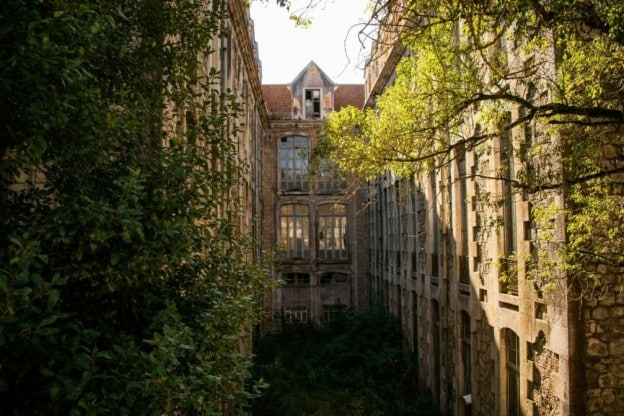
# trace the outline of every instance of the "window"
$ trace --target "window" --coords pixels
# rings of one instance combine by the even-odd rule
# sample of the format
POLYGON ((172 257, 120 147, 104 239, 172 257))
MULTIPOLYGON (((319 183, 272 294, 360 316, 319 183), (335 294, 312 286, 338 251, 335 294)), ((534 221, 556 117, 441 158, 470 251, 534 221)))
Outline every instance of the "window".
POLYGON ((294 307, 288 307, 284 308, 284 317, 285 323, 290 324, 300 323, 304 324, 308 322, 308 314, 307 307, 303 306, 298 306, 294 307))
POLYGON ((440 308, 439 303, 435 300, 431 301, 433 325, 433 353, 434 355, 433 394, 435 402, 439 407, 440 404, 441 382, 441 323, 440 308))
POLYGON ((328 305, 322 305, 322 321, 325 323, 330 322, 337 319, 344 313, 346 309, 346 305, 338 304, 332 304, 328 305))
POLYGON ((319 284, 323 286, 334 285, 344 285, 348 283, 348 276, 344 273, 331 272, 325 273, 320 275, 319 280, 319 284))
POLYGON ((437 200, 438 196, 437 173, 434 169, 430 174, 431 204, 431 216, 432 226, 430 234, 432 235, 431 260, 431 277, 439 277, 438 251, 440 242, 439 230, 441 229, 440 220, 438 210, 438 205, 437 200))
POLYGON ((462 356, 463 374, 464 394, 471 394, 471 329, 470 316, 465 311, 461 311, 461 324, 462 346, 462 356))
MULTIPOLYGON (((502 263, 501 271, 505 277, 502 281, 500 287, 501 292, 516 296, 518 296, 518 279, 515 255, 517 249, 516 244, 516 213, 515 209, 513 188, 511 182, 514 177, 514 163, 513 165, 514 152, 512 140, 509 130, 505 130, 500 139, 500 163, 503 192, 503 232, 504 256, 502 263)), ((507 114, 504 126, 510 125, 511 119, 511 115, 507 114)))
POLYGON ((459 244, 461 253, 458 257, 458 266, 457 270, 459 275, 459 283, 470 284, 469 266, 468 237, 468 212, 467 199, 466 156, 465 145, 458 146, 456 157, 457 170, 458 194, 458 205, 460 212, 458 217, 461 235, 459 236, 460 240, 459 244))
POLYGON ((320 118, 321 114, 321 103, 320 99, 321 91, 318 89, 310 89, 305 91, 305 118, 320 118))
POLYGON ((340 192, 346 188, 346 183, 340 177, 337 164, 333 161, 328 159, 320 159, 318 166, 318 193, 329 193, 340 192))
POLYGON ((520 375, 519 371, 520 365, 519 338, 511 329, 505 329, 505 342, 506 364, 507 411, 508 416, 520 416, 520 375))
POLYGON ((305 286, 309 285, 310 281, 309 274, 305 273, 284 273, 282 279, 286 285, 293 286, 305 286))
POLYGON ((294 191, 305 192, 309 190, 308 178, 309 172, 309 142, 307 137, 301 136, 290 136, 281 138, 279 147, 280 169, 280 188, 282 192, 292 192, 294 191))
POLYGON ((332 259, 334 260, 347 259, 348 255, 347 250, 347 224, 346 205, 342 204, 323 204, 319 206, 319 257, 322 259, 332 259))
POLYGON ((309 209, 308 205, 300 204, 288 204, 281 207, 281 221, 280 246, 282 250, 282 254, 287 258, 305 258, 309 257, 309 209))

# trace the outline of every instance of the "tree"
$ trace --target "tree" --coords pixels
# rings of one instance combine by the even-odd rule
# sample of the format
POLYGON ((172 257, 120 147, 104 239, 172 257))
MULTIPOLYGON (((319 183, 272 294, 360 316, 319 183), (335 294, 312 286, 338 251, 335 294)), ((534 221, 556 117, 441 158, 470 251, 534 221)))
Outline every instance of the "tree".
POLYGON ((538 236, 560 254, 555 263, 540 258, 541 271, 535 271, 535 277, 552 279, 560 269, 580 284, 580 294, 591 296, 600 291, 623 287, 622 268, 624 264, 624 194, 622 184, 624 145, 624 76, 618 68, 624 56, 624 6, 618 1, 567 1, 543 2, 530 0, 477 2, 470 1, 376 2, 370 27, 378 30, 376 51, 383 50, 385 39, 400 39, 407 52, 397 65, 395 82, 377 98, 374 109, 347 109, 331 115, 328 125, 328 148, 343 169, 368 180, 388 170, 403 174, 423 174, 450 163, 457 151, 474 150, 483 155, 491 154, 495 140, 513 133, 524 132, 509 151, 521 168, 512 174, 473 172, 473 177, 510 182, 515 192, 529 193, 534 203, 534 228, 545 230, 551 228, 547 223, 554 213, 565 218, 566 240, 559 242, 550 231, 538 236), (554 192, 563 195, 566 203, 557 207, 547 202, 554 192))
POLYGON ((242 261, 248 256, 251 244, 228 219, 216 213, 246 167, 238 159, 231 139, 239 109, 238 98, 219 88, 219 71, 201 72, 201 61, 211 53, 212 39, 225 33, 222 21, 228 15, 220 1, 207 8, 202 1, 84 1, 80 0, 28 2, 8 0, 0 5, 0 132, 0 413, 9 415, 126 414, 239 414, 249 393, 244 390, 251 358, 239 350, 239 333, 259 318, 257 296, 264 286, 261 267, 242 261))

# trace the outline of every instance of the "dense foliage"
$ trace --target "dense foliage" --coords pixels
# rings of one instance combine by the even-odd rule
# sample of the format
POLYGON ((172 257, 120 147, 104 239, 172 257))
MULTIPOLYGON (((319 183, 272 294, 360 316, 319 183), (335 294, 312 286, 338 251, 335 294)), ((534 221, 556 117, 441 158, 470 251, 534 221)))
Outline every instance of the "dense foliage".
MULTIPOLYGON (((399 41, 406 52, 398 63, 393 84, 377 97, 375 109, 346 109, 330 116, 326 146, 343 169, 368 180, 388 170, 404 175, 422 175, 449 165, 457 152, 474 151, 484 160, 494 153, 501 138, 514 136, 512 144, 502 150, 520 166, 513 172, 474 171, 471 178, 483 181, 508 181, 516 192, 527 194, 534 204, 533 215, 537 246, 549 248, 540 251, 534 278, 551 282, 563 272, 575 282, 577 293, 591 297, 604 291, 623 287, 624 247, 624 133, 624 74, 619 67, 624 58, 624 7, 621 1, 567 0, 547 2, 521 0, 461 1, 417 1, 376 1, 370 26, 376 30, 377 46, 371 57, 371 62, 383 55, 380 51, 399 41), (567 230, 563 239, 554 228, 551 219, 562 218, 567 230), (564 195, 566 204, 557 203, 556 195, 564 195)), ((495 209, 503 201, 495 195, 476 195, 495 209)))
POLYGON ((401 329, 396 319, 376 308, 356 315, 347 315, 321 329, 306 326, 293 328, 280 335, 266 335, 259 343, 253 371, 254 376, 269 384, 264 394, 253 403, 253 415, 258 416, 289 415, 295 416, 314 415, 372 416, 377 415, 434 415, 433 409, 426 399, 416 396, 415 389, 410 386, 412 375, 403 355, 401 329))
POLYGON ((249 374, 250 357, 239 353, 239 334, 257 318, 256 296, 262 285, 260 269, 242 262, 250 247, 232 223, 214 214, 222 201, 237 198, 231 190, 244 166, 238 161, 229 135, 237 134, 231 122, 239 110, 236 98, 219 89, 218 70, 200 71, 200 59, 212 53, 210 40, 222 34, 225 12, 217 1, 209 9, 202 0, 95 0, 29 1, 7 0, 0 3, 0 403, 1 415, 142 415, 239 413, 248 394, 242 388, 249 374))

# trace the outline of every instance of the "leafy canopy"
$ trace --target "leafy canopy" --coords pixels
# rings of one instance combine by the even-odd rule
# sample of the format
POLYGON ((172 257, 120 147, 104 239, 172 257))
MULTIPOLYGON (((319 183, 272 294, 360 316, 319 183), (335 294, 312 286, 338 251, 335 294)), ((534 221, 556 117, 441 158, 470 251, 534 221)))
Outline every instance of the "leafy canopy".
POLYGON ((93 1, 73 0, 29 2, 6 0, 0 6, 0 206, 0 414, 91 415, 106 414, 137 415, 241 413, 249 394, 243 387, 249 375, 250 357, 239 350, 241 331, 259 319, 257 297, 264 286, 261 267, 247 263, 252 247, 233 222, 217 214, 224 201, 232 201, 230 218, 236 218, 236 187, 246 166, 238 159, 232 138, 237 132, 234 121, 240 110, 239 98, 221 90, 218 70, 203 70, 202 61, 212 53, 212 39, 226 33, 221 23, 226 14, 219 1, 207 8, 203 1, 185 0, 157 1, 93 1))
MULTIPOLYGON (((349 108, 330 115, 325 146, 343 169, 367 180, 390 170, 405 176, 414 173, 421 175, 449 164, 457 151, 473 151, 482 156, 490 155, 496 141, 517 131, 524 131, 524 137, 516 135, 510 150, 520 165, 513 175, 482 171, 473 172, 473 177, 484 180, 507 180, 517 192, 526 192, 535 201, 546 201, 556 191, 566 196, 567 205, 558 207, 558 213, 566 218, 568 243, 556 242, 551 233, 546 243, 560 252, 563 262, 553 265, 551 277, 557 267, 582 280, 585 293, 614 284, 622 287, 621 270, 624 264, 624 204, 622 176, 624 172, 624 74, 619 68, 624 57, 624 5, 619 1, 565 0, 551 2, 494 0, 482 2, 441 0, 430 2, 416 0, 407 2, 376 2, 370 27, 375 30, 376 44, 370 59, 372 67, 388 48, 405 51, 397 66, 392 84, 376 97, 374 107, 362 110, 349 108)), ((550 205, 535 204, 534 218, 547 218, 539 212, 550 205)))

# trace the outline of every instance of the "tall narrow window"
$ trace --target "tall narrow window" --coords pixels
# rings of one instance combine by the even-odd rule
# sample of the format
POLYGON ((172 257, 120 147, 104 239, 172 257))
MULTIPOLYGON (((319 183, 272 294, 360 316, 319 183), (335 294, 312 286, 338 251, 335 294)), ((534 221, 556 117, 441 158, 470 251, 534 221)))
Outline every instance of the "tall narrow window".
POLYGON ((507 408, 507 414, 510 416, 520 416, 520 374, 519 370, 520 366, 519 338, 511 329, 505 329, 505 336, 506 368, 507 408))
POLYGON ((321 114, 321 99, 320 101, 321 91, 318 89, 309 89, 305 91, 305 118, 320 118, 321 114))
POLYGON ((309 172, 309 145, 308 138, 303 136, 290 136, 281 138, 279 147, 280 167, 280 188, 282 192, 291 192, 296 191, 305 192, 309 190, 308 178, 309 172))
POLYGON ((439 277, 439 266, 438 262, 439 258, 439 242, 440 220, 438 212, 437 193, 438 195, 437 176, 435 169, 430 174, 431 199, 432 227, 430 235, 432 235, 431 262, 431 277, 439 277))
POLYGON ((309 209, 308 205, 300 204, 289 204, 281 206, 281 213, 280 244, 284 257, 293 259, 300 258, 309 258, 309 209))
POLYGON ((514 177, 514 158, 513 145, 510 132, 506 129, 512 120, 509 114, 504 122, 505 130, 502 135, 500 141, 500 165, 503 193, 503 244, 504 256, 501 271, 504 275, 504 279, 501 280, 501 292, 517 296, 518 294, 518 278, 516 265, 516 261, 514 257, 516 250, 516 217, 513 188, 511 182, 514 177))
POLYGON ((468 206, 466 201, 467 197, 466 158, 465 148, 462 144, 457 150, 456 161, 457 165, 458 197, 458 203, 460 214, 458 217, 460 230, 460 254, 458 258, 459 265, 458 269, 459 279, 461 283, 467 284, 470 282, 469 269, 468 234, 468 206))
POLYGON ((342 204, 323 204, 319 206, 319 234, 318 238, 319 242, 319 257, 322 259, 332 259, 336 260, 347 259, 348 255, 347 246, 347 218, 346 205, 342 204))
POLYGON ((471 329, 470 317, 468 313, 464 311, 461 312, 461 317, 462 353, 463 376, 464 394, 471 394, 471 329))
POLYGON ((433 393, 435 402, 439 407, 440 403, 441 383, 441 320, 439 303, 434 299, 431 303, 432 309, 433 331, 433 352, 434 356, 433 393))

